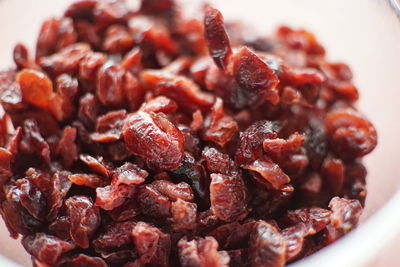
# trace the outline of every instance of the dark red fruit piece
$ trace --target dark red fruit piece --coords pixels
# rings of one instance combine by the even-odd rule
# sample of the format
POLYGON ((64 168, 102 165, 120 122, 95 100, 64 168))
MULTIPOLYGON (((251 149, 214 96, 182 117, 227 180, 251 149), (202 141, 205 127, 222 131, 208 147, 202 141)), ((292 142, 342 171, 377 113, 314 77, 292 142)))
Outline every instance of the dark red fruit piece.
POLYGON ((105 177, 109 177, 111 171, 111 167, 113 167, 105 162, 104 161, 102 157, 96 158, 93 157, 87 154, 81 154, 80 156, 80 160, 84 162, 92 171, 100 174, 104 176, 105 177))
POLYGON ((301 252, 303 248, 304 244, 304 238, 308 235, 307 232, 308 232, 306 227, 303 223, 299 223, 291 227, 284 229, 281 233, 284 238, 285 238, 287 246, 286 247, 286 261, 290 261, 296 258, 301 252))
POLYGON ((233 160, 228 155, 221 152, 215 148, 209 147, 205 147, 203 151, 202 152, 202 158, 205 160, 207 168, 210 172, 215 173, 219 172, 220 173, 227 175, 232 174, 238 171, 233 160))
POLYGON ((92 200, 85 196, 77 196, 77 195, 67 199, 65 203, 67 208, 70 219, 71 224, 70 233, 72 240, 80 247, 84 248, 88 248, 90 244, 91 239, 100 225, 100 216, 99 209, 93 204, 92 200))
POLYGON ((114 186, 118 186, 122 184, 129 185, 135 185, 143 183, 149 174, 147 171, 140 168, 138 166, 131 163, 125 163, 125 164, 121 166, 113 171, 112 180, 112 185, 114 186))
POLYGON ((129 10, 124 0, 101 0, 103 1, 98 1, 93 13, 94 13, 94 20, 97 26, 101 28, 105 28, 112 24, 123 24, 127 23, 127 19, 129 18, 129 10))
POLYGON ((165 218, 170 216, 170 209, 171 203, 170 199, 159 192, 150 185, 144 185, 139 188, 138 194, 138 199, 139 203, 142 213, 148 216, 155 218, 165 218))
POLYGON ((98 187, 102 187, 106 185, 106 181, 101 176, 94 174, 86 174, 81 173, 77 174, 72 174, 68 176, 68 177, 72 183, 77 185, 84 186, 85 186, 96 189, 98 187))
POLYGON ((252 266, 256 266, 277 267, 285 265, 286 241, 282 235, 278 231, 275 227, 268 223, 263 221, 259 221, 255 227, 251 235, 249 243, 249 259, 252 266))
POLYGON ((72 256, 61 260, 59 265, 56 266, 61 266, 86 267, 106 267, 108 266, 104 260, 102 258, 98 257, 93 257, 83 254, 77 254, 79 255, 72 256))
POLYGON ((111 210, 122 205, 128 199, 132 197, 136 190, 136 187, 124 185, 114 186, 109 185, 105 187, 100 187, 96 189, 96 206, 97 206, 105 210, 111 210))
POLYGON ((159 96, 149 101, 144 103, 141 107, 140 110, 148 113, 153 112, 155 113, 162 112, 165 114, 174 113, 177 109, 178 107, 175 101, 174 101, 169 98, 163 96, 159 96))
POLYGON ((79 104, 78 117, 88 128, 93 128, 96 122, 98 113, 99 113, 100 108, 100 104, 97 98, 97 97, 92 94, 88 93, 80 98, 79 104))
POLYGON ((107 30, 105 34, 103 45, 104 50, 112 54, 123 54, 131 49, 134 43, 134 41, 133 37, 124 26, 120 25, 111 25, 107 30))
POLYGON ((192 189, 187 183, 183 182, 176 184, 166 180, 157 180, 152 183, 151 186, 162 194, 168 197, 171 201, 175 201, 179 199, 186 201, 193 202, 194 197, 192 189))
POLYGON ((23 44, 19 43, 14 47, 13 54, 13 58, 15 63, 18 67, 20 69, 26 68, 30 68, 33 63, 30 62, 29 53, 27 48, 23 44))
POLYGON ((213 105, 214 101, 214 96, 205 92, 201 91, 198 85, 191 80, 183 76, 178 76, 172 75, 164 71, 152 70, 141 72, 141 78, 145 86, 151 90, 153 90, 156 95, 164 95, 176 101, 179 108, 185 109, 189 110, 194 111, 198 109, 203 110, 208 110, 213 105))
POLYGON ((68 126, 63 130, 63 134, 57 146, 56 153, 62 157, 64 164, 65 168, 69 168, 72 166, 73 162, 77 160, 78 158, 78 148, 75 142, 76 140, 76 136, 77 132, 75 128, 68 126))
POLYGON ((117 207, 110 211, 108 213, 113 220, 119 222, 128 221, 126 220, 131 220, 141 213, 140 212, 139 202, 138 204, 135 198, 127 201, 123 204, 121 206, 117 207))
POLYGON ((128 248, 131 243, 131 234, 137 223, 136 221, 125 221, 127 222, 113 223, 113 222, 107 225, 105 230, 93 241, 93 245, 96 251, 99 253, 109 252, 123 249, 128 248))
POLYGON ((138 222, 131 233, 132 240, 140 257, 140 261, 143 265, 147 264, 151 266, 153 265, 162 266, 168 266, 170 252, 171 246, 171 239, 169 234, 164 233, 157 228, 148 224, 143 222, 138 222))
POLYGON ((63 216, 56 218, 48 227, 49 233, 60 238, 64 240, 66 240, 70 239, 70 233, 69 235, 70 227, 70 222, 69 217, 65 216, 63 216))
POLYGON ((42 57, 38 60, 38 64, 48 73, 52 76, 57 76, 65 73, 68 74, 74 74, 78 72, 79 68, 80 61, 90 52, 90 45, 83 43, 77 43, 66 47, 61 50, 57 53, 46 57, 42 57))
POLYGON ((316 207, 306 207, 300 209, 288 211, 285 216, 288 221, 292 224, 303 223, 306 228, 306 235, 312 235, 317 233, 324 229, 326 225, 330 222, 331 211, 316 207))
POLYGON ((232 51, 229 38, 226 31, 222 14, 217 10, 213 8, 209 7, 206 11, 204 19, 205 36, 209 50, 211 56, 216 64, 222 69, 226 69, 232 54, 232 51))
POLYGON ((75 246, 69 242, 60 239, 54 236, 48 235, 44 233, 38 233, 30 235, 23 238, 21 242, 24 247, 27 251, 29 253, 34 257, 42 262, 49 264, 55 264, 58 260, 62 254, 74 249, 75 246))
POLYGON ((21 89, 19 83, 15 81, 15 77, 16 73, 12 68, 8 70, 0 71, 0 101, 3 106, 6 110, 16 110, 24 107, 23 99, 21 89))
POLYGON ((160 14, 160 12, 163 12, 171 10, 175 5, 175 1, 173 0, 142 0, 141 3, 140 11, 144 13, 151 14, 160 14))
POLYGON ((122 135, 122 129, 127 112, 124 110, 120 110, 116 111, 112 111, 101 116, 97 118, 96 128, 96 132, 91 134, 91 139, 96 142, 105 143, 114 142, 120 139, 122 135))
POLYGON ((265 98, 273 104, 277 104, 279 101, 278 88, 279 80, 273 69, 264 61, 259 57, 252 51, 246 47, 244 47, 236 53, 234 55, 232 60, 233 64, 233 74, 238 84, 243 88, 247 90, 253 94, 257 95, 261 98, 265 98))
POLYGON ((42 25, 39 35, 36 47, 36 59, 39 59, 45 56, 49 56, 49 55, 58 51, 76 42, 77 37, 73 25, 72 20, 69 18, 55 19, 57 18, 52 18, 45 21, 42 25))
POLYGON ((230 258, 226 251, 218 251, 218 242, 212 237, 208 237, 202 238, 198 238, 188 242, 187 237, 180 239, 178 243, 180 263, 182 267, 189 267, 194 266, 205 267, 210 266, 221 267, 225 267, 229 266, 230 258))
POLYGON ((90 89, 93 87, 96 80, 96 78, 99 68, 103 65, 106 60, 106 55, 101 53, 95 52, 91 52, 86 55, 80 62, 79 67, 79 74, 80 78, 87 82, 90 89))
POLYGON ((273 139, 265 139, 263 142, 263 146, 264 150, 269 156, 275 160, 278 160, 284 157, 289 154, 293 154, 297 152, 299 150, 303 143, 305 138, 302 134, 301 134, 296 133, 292 134, 286 139, 277 138, 273 139))
POLYGON ((245 186, 244 182, 240 176, 230 176, 221 174, 217 174, 213 173, 215 174, 211 174, 210 194, 211 204, 211 208, 214 214, 221 220, 229 222, 243 219, 247 216, 248 212, 247 202, 248 194, 247 189, 245 186))
POLYGON ((148 161, 152 167, 158 170, 169 170, 176 169, 180 164, 183 158, 184 138, 182 134, 168 119, 161 115, 152 113, 147 113, 139 111, 128 116, 123 127, 123 135, 127 147, 131 152, 148 160, 148 161))
POLYGON ((343 158, 354 158, 363 156, 371 152, 377 146, 377 133, 373 125, 364 117, 356 111, 351 109, 338 109, 330 112, 326 117, 325 124, 328 136, 333 150, 343 158))
POLYGON ((279 166, 279 165, 274 163, 268 156, 263 156, 250 164, 244 165, 243 168, 260 173, 261 177, 268 181, 275 189, 279 189, 284 185, 290 182, 290 179, 283 171, 279 166))
POLYGON ((121 66, 114 64, 112 65, 108 64, 104 64, 99 70, 97 77, 97 95, 102 104, 113 107, 119 107, 123 104, 125 100, 123 90, 123 80, 125 72, 121 66))
POLYGON ((223 103, 221 99, 217 98, 212 108, 210 113, 204 120, 203 129, 202 127, 201 134, 202 138, 207 141, 212 141, 218 144, 222 147, 228 142, 229 142, 238 129, 238 125, 236 121, 230 116, 224 113, 223 108, 223 103))
POLYGON ((196 225, 197 207, 198 206, 194 203, 189 202, 179 199, 174 202, 171 205, 170 211, 172 216, 170 220, 172 229, 177 232, 182 232, 186 230, 190 230, 194 228, 196 225))
POLYGON ((95 7, 98 1, 96 0, 75 0, 73 3, 68 6, 64 14, 66 16, 76 18, 90 18, 95 7))
POLYGON ((347 233, 357 226, 360 217, 362 213, 362 206, 358 200, 350 200, 338 197, 334 197, 329 204, 329 208, 331 209, 332 213, 330 217, 330 224, 326 228, 324 234, 325 241, 329 244, 335 241, 339 238, 347 233))
POLYGON ((262 145, 265 139, 273 139, 277 137, 280 127, 278 122, 266 121, 257 121, 249 127, 241 134, 240 141, 238 149, 236 153, 236 162, 241 165, 252 162, 258 158, 262 155, 262 145))
POLYGON ((32 120, 25 120, 23 126, 23 134, 20 147, 22 148, 20 149, 29 153, 35 153, 39 156, 43 158, 46 163, 50 163, 51 159, 50 158, 50 148, 48 144, 44 139, 40 133, 39 128, 36 122, 32 120))

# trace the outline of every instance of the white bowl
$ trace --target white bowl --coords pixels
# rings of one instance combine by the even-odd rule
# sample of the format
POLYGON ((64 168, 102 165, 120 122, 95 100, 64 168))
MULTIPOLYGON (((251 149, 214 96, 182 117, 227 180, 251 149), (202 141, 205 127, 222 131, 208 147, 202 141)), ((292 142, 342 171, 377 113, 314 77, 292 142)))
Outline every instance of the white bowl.
MULTIPOLYGON (((349 62, 355 74, 355 82, 360 91, 359 108, 368 116, 378 129, 379 141, 377 149, 364 160, 369 171, 368 182, 368 196, 362 222, 359 228, 332 245, 309 257, 294 264, 294 266, 333 266, 350 267, 371 265, 375 266, 376 259, 383 248, 400 234, 400 196, 399 192, 400 178, 400 144, 399 140, 400 116, 400 22, 393 8, 395 0, 391 6, 388 0, 337 0, 333 1, 311 0, 214 0, 215 6, 222 11, 226 19, 239 19, 254 27, 262 33, 271 33, 278 24, 285 24, 295 27, 303 27, 314 32, 327 49, 329 60, 349 62)), ((69 1, 65 0, 0 0, 0 68, 12 64, 11 57, 13 46, 16 42, 21 41, 33 47, 40 25, 44 18, 54 15, 60 15, 69 1)), ((0 255, 0 266, 31 266, 30 258, 18 242, 9 238, 4 226, 0 224, 0 255)), ((390 259, 379 266, 400 266, 399 258, 394 249, 390 259)), ((201 0, 184 0, 188 5, 201 0)))

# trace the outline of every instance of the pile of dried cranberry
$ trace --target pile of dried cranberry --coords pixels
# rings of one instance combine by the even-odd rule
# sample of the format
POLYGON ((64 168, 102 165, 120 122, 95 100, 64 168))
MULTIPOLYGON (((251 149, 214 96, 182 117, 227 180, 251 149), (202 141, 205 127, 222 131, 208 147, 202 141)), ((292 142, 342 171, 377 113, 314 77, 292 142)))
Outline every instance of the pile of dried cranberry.
POLYGON ((204 8, 204 19, 187 18, 172 0, 143 0, 139 10, 131 11, 123 0, 81 0, 69 6, 63 17, 46 20, 39 33, 35 59, 30 58, 26 47, 20 44, 13 50, 16 68, 0 72, 0 186, 1 213, 13 238, 22 235, 22 244, 31 255, 35 266, 177 266, 188 267, 257 266, 278 267, 306 256, 337 240, 356 226, 364 204, 366 170, 359 160, 376 147, 377 135, 373 125, 353 108, 359 94, 351 81, 352 73, 347 64, 327 62, 324 49, 310 32, 281 26, 273 37, 256 37, 238 24, 225 24, 219 11, 209 7, 204 8))

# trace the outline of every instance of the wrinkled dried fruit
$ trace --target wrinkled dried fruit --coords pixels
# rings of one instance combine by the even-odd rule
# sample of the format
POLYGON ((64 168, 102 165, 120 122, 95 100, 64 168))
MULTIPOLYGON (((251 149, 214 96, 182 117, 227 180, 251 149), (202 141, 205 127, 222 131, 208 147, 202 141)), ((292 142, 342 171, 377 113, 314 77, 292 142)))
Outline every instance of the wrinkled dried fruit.
POLYGON ((71 225, 70 230, 71 239, 75 242, 75 244, 83 248, 88 248, 91 239, 95 233, 100 224, 100 214, 98 208, 93 204, 92 200, 85 196, 74 196, 67 199, 65 204, 66 204, 68 210, 68 214, 70 218, 71 225))
POLYGON ((333 150, 339 154, 343 158, 354 158, 363 156, 373 150, 377 144, 377 134, 373 125, 365 118, 353 109, 341 109, 337 110, 334 110, 326 115, 326 128, 333 150))
POLYGON ((220 174, 211 174, 210 194, 211 202, 211 208, 214 214, 220 219, 228 222, 242 219, 246 217, 248 212, 247 205, 247 195, 248 193, 244 183, 241 177, 235 176, 231 176, 220 174))
POLYGON ((133 267, 154 266, 211 267, 282 266, 312 254, 346 234, 357 225, 366 197, 366 169, 361 162, 363 156, 371 152, 377 144, 377 133, 373 125, 355 109, 359 93, 352 80, 354 76, 346 63, 329 62, 325 55, 325 49, 310 31, 282 26, 271 36, 259 36, 238 22, 224 24, 222 13, 208 5, 203 6, 204 16, 187 16, 176 0, 139 0, 136 9, 130 9, 131 3, 126 0, 73 0, 62 16, 49 18, 41 26, 33 57, 25 45, 16 43, 12 55, 15 65, 0 72, 0 212, 12 238, 20 238, 34 266, 51 267, 103 267, 112 266, 133 267))
POLYGON ((220 68, 224 69, 227 67, 232 51, 229 38, 227 34, 224 26, 224 22, 222 14, 217 10, 213 8, 207 8, 204 19, 205 31, 205 35, 209 50, 211 56, 215 62, 220 68))
POLYGON ((278 231, 274 226, 266 222, 260 220, 256 225, 251 235, 249 243, 249 259, 252 266, 256 266, 277 267, 285 265, 286 241, 282 235, 278 231))
POLYGON ((45 263, 50 264, 55 264, 59 258, 62 254, 71 250, 74 249, 74 245, 68 242, 62 240, 56 237, 42 233, 38 233, 26 236, 22 241, 23 246, 30 254, 39 260, 45 263))
POLYGON ((150 165, 159 170, 169 170, 176 169, 180 164, 183 158, 183 150, 184 142, 182 133, 166 118, 164 116, 152 113, 147 113, 139 111, 139 112, 130 115, 126 120, 123 129, 123 133, 126 144, 128 148, 131 152, 148 160, 150 165))

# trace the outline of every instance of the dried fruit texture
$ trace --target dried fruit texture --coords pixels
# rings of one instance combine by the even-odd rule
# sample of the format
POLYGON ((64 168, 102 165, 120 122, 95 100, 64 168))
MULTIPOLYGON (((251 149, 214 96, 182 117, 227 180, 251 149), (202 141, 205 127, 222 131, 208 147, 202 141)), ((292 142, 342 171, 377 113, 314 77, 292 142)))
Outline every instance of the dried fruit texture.
POLYGON ((66 204, 71 223, 70 232, 71 239, 75 242, 75 244, 83 248, 88 248, 90 241, 100 224, 100 214, 98 209, 93 203, 91 199, 85 196, 74 196, 67 199, 65 204, 66 204))
POLYGON ((270 121, 257 121, 245 130, 241 135, 238 148, 236 154, 236 162, 242 165, 248 163, 252 162, 258 158, 263 154, 262 146, 265 139, 273 139, 278 136, 278 132, 280 128, 279 123, 270 121))
POLYGON ((75 128, 68 126, 63 130, 63 134, 58 144, 56 153, 60 155, 62 157, 64 164, 66 168, 70 168, 72 166, 73 162, 77 160, 78 158, 78 149, 76 143, 75 143, 77 132, 75 128))
POLYGON ((201 134, 203 139, 207 141, 212 141, 222 146, 229 142, 238 129, 238 125, 233 118, 225 114, 223 110, 223 101, 218 97, 213 106, 209 115, 205 118, 201 134))
POLYGON ((69 242, 64 241, 56 237, 42 233, 37 233, 35 234, 26 236, 22 241, 22 244, 27 251, 33 256, 42 262, 49 264, 55 264, 59 258, 62 254, 74 249, 74 245, 69 242))
POLYGON ((90 52, 90 45, 83 43, 77 43, 66 47, 61 50, 57 53, 50 56, 45 57, 41 57, 38 61, 39 66, 52 76, 60 75, 65 73, 68 74, 74 74, 78 72, 79 68, 80 61, 90 52))
POLYGON ((209 171, 214 173, 218 172, 226 175, 233 174, 238 172, 238 170, 237 166, 235 166, 234 162, 229 156, 229 155, 223 153, 215 148, 210 147, 206 147, 202 152, 202 156, 206 163, 206 165, 209 171))
POLYGON ((91 139, 96 142, 107 143, 111 143, 117 141, 121 138, 122 134, 122 129, 123 125, 127 112, 124 110, 119 110, 117 111, 112 111, 106 114, 101 116, 97 119, 96 128, 96 132, 91 134, 91 139))
POLYGON ((169 170, 176 169, 180 164, 183 158, 184 146, 184 138, 181 132, 165 117, 161 115, 153 113, 147 113, 139 111, 133 114, 129 115, 125 122, 123 129, 123 134, 126 145, 131 152, 146 159, 153 168, 160 170, 169 170))
POLYGON ((118 168, 114 170, 112 178, 112 185, 113 185, 117 186, 122 184, 129 185, 135 185, 140 184, 144 182, 146 177, 149 175, 147 171, 142 169, 136 165, 135 165, 131 163, 125 163, 125 164, 118 168))
POLYGON ((247 47, 243 47, 234 55, 232 60, 233 64, 233 74, 237 82, 243 89, 247 90, 249 94, 254 94, 261 98, 264 98, 270 101, 271 103, 276 104, 279 102, 279 97, 277 87, 279 83, 279 80, 273 69, 265 62, 247 47))
POLYGON ((356 111, 352 109, 337 109, 339 110, 334 110, 327 114, 326 121, 326 130, 333 150, 343 158, 354 158, 364 156, 373 150, 377 144, 377 134, 375 128, 369 121, 356 111))
POLYGON ((279 165, 275 164, 268 156, 264 156, 245 166, 244 167, 244 168, 258 173, 262 176, 261 177, 268 181, 275 189, 279 189, 284 185, 290 182, 290 178, 285 174, 279 166, 279 165))
POLYGON ((285 265, 286 240, 284 238, 274 226, 264 221, 259 221, 256 225, 251 235, 249 243, 249 259, 252 266, 272 266, 276 267, 285 265))
POLYGON ((259 36, 239 23, 225 23, 221 12, 205 5, 200 16, 187 16, 176 0, 141 0, 133 11, 126 0, 74 0, 62 16, 50 18, 43 23, 38 36, 35 56, 23 43, 16 44, 12 54, 15 66, 0 72, 0 212, 12 237, 21 239, 35 266, 118 266, 131 267, 154 266, 264 266, 279 267, 305 257, 340 238, 357 225, 366 197, 366 169, 362 164, 362 158, 377 146, 377 133, 373 125, 355 109, 359 93, 352 80, 352 72, 348 64, 327 61, 323 46, 310 31, 283 26, 271 35, 259 36))
POLYGON ((328 244, 333 242, 350 231, 357 226, 360 217, 362 212, 362 206, 358 200, 351 200, 335 197, 329 202, 329 207, 332 212, 330 219, 330 223, 325 229, 324 236, 325 240, 328 244))
POLYGON ((105 261, 101 258, 97 257, 91 257, 84 254, 78 254, 76 255, 61 259, 59 266, 66 266, 87 267, 106 267, 108 266, 105 261))
POLYGON ((316 207, 306 207, 308 208, 303 208, 295 210, 291 210, 287 212, 285 219, 291 224, 303 223, 305 227, 305 233, 308 235, 312 235, 319 232, 325 228, 325 227, 330 221, 331 211, 316 207))
POLYGON ((204 19, 205 31, 205 35, 209 50, 210 54, 214 61, 220 68, 225 69, 229 62, 232 51, 228 35, 224 26, 224 22, 222 14, 217 10, 213 8, 207 8, 204 19))
POLYGON ((247 202, 248 194, 247 190, 241 177, 239 176, 231 176, 220 174, 211 174, 210 194, 211 204, 211 208, 214 214, 221 220, 229 222, 232 221, 240 220, 246 217, 248 212, 247 202))
POLYGON ((164 233, 159 229, 148 224, 143 222, 139 222, 133 229, 131 233, 132 240, 139 255, 140 263, 144 265, 147 264, 151 265, 164 266, 168 266, 169 257, 171 246, 171 239, 169 234, 164 233))
POLYGON ((132 221, 125 221, 127 222, 114 223, 108 224, 103 232, 93 241, 93 245, 95 249, 98 253, 102 253, 116 251, 120 250, 124 248, 128 248, 132 244, 131 239, 131 234, 137 223, 138 222, 132 221))
POLYGON ((172 75, 163 71, 156 71, 143 71, 141 77, 143 82, 146 87, 154 91, 155 95, 164 95, 176 101, 179 106, 183 109, 194 111, 198 109, 203 110, 207 110, 213 105, 214 99, 213 95, 205 92, 201 91, 198 85, 191 80, 183 76, 178 76, 172 75))
POLYGON ((21 89, 19 83, 15 81, 16 70, 12 69, 7 69, 9 70, 0 71, 0 102, 6 110, 17 110, 25 106, 22 95, 21 89))
POLYGON ((96 206, 97 206, 105 210, 112 210, 122 205, 126 201, 132 197, 136 190, 134 186, 120 185, 116 186, 108 185, 104 187, 100 187, 96 188, 96 206))
POLYGON ((74 29, 72 20, 69 18, 63 18, 59 19, 55 18, 52 18, 45 21, 42 25, 38 39, 36 47, 36 59, 40 59, 41 57, 48 56, 58 51, 63 48, 76 42, 77 38, 76 33, 74 29))
POLYGON ((182 238, 178 243, 180 264, 184 267, 194 266, 207 267, 205 266, 225 267, 229 266, 230 258, 226 251, 218 251, 218 242, 212 237, 208 237, 196 239, 188 241, 186 237, 182 238))
POLYGON ((19 84, 24 100, 33 105, 43 109, 49 109, 50 102, 53 95, 53 85, 50 79, 43 73, 35 70, 25 69, 17 74, 16 80, 19 84))

